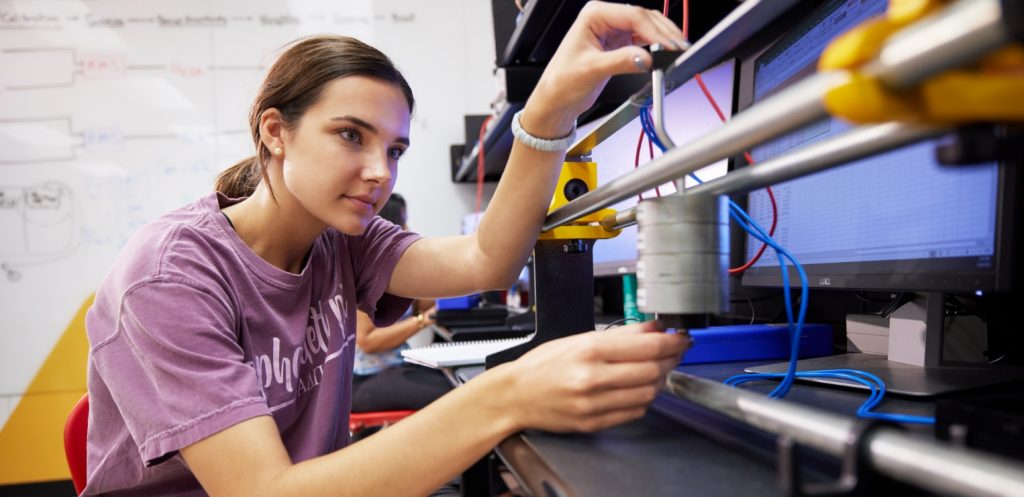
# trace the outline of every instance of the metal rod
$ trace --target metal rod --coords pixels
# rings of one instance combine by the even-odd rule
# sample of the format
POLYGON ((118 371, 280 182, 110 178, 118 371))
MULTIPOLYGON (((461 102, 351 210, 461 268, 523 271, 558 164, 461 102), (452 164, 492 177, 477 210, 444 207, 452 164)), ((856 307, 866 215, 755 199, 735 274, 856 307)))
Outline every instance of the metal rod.
MULTIPOLYGON (((651 81, 653 96, 651 119, 654 129, 655 134, 665 149, 673 149, 677 147, 666 129, 664 121, 665 115, 665 86, 664 71, 661 69, 655 69, 652 73, 652 77, 651 81)), ((685 189, 685 183, 683 178, 677 178, 673 180, 677 192, 683 193, 685 189)))
POLYGON ((666 151, 664 155, 631 173, 618 177, 549 214, 542 229, 549 230, 666 182, 683 177, 712 162, 743 151, 755 145, 827 115, 820 97, 828 89, 849 77, 844 73, 830 72, 812 76, 765 100, 749 110, 737 115, 726 125, 691 143, 666 151))
MULTIPOLYGON (((739 169, 719 178, 708 181, 685 190, 690 195, 724 195, 744 193, 830 168, 838 165, 914 142, 937 136, 944 132, 946 128, 892 122, 883 124, 858 127, 845 133, 778 156, 753 167, 739 169)), ((636 224, 636 207, 605 216, 600 223, 608 231, 619 230, 636 224)))
POLYGON ((613 231, 622 229, 626 227, 634 225, 637 221, 636 216, 636 208, 634 207, 623 211, 619 211, 614 214, 607 215, 601 220, 600 224, 608 231, 613 231))
MULTIPOLYGON (((646 166, 615 179, 549 214, 545 221, 543 230, 549 230, 660 184, 681 177, 717 160, 736 154, 755 145, 827 115, 821 100, 826 92, 846 80, 850 76, 838 71, 815 74, 737 115, 724 126, 687 145, 673 149, 646 166)), ((901 89, 950 66, 980 57, 1013 40, 1002 20, 999 0, 961 0, 952 6, 924 20, 908 36, 896 36, 883 47, 882 54, 903 54, 900 58, 893 55, 887 60, 898 60, 900 65, 876 61, 869 63, 870 70, 896 89, 901 89), (948 59, 930 50, 906 46, 919 44, 945 46, 956 45, 942 30, 951 22, 960 23, 959 15, 971 18, 955 33, 966 42, 955 48, 955 57, 948 59), (913 71, 902 71, 903 64, 914 67, 913 71)))
MULTIPOLYGON (((681 84, 690 79, 699 72, 720 62, 738 46, 776 19, 799 1, 797 0, 747 0, 739 5, 728 15, 684 53, 668 70, 667 83, 673 86, 681 84)), ((605 118, 598 127, 579 139, 567 153, 568 156, 587 156, 595 146, 611 136, 638 116, 639 105, 652 95, 650 87, 646 87, 634 95, 605 118)))
MULTIPOLYGON (((867 458, 875 470, 890 477, 942 494, 972 496, 1005 496, 1024 495, 1024 464, 966 448, 957 448, 923 437, 910 435, 895 429, 882 427, 875 430, 867 442, 867 458)), ((676 396, 773 434, 786 435, 798 443, 836 457, 842 456, 854 425, 851 418, 790 402, 781 402, 750 391, 729 387, 717 382, 678 372, 672 372, 666 384, 669 392, 676 396)))
POLYGON ((653 100, 651 118, 655 133, 658 139, 666 149, 673 149, 677 147, 665 128, 664 123, 664 101, 665 97, 664 70, 657 69, 652 72, 653 100))
POLYGON ((754 167, 743 168, 688 189, 687 194, 704 194, 715 195, 743 193, 803 176, 908 144, 937 136, 944 132, 945 128, 893 122, 875 125, 861 126, 839 135, 792 151, 763 162, 754 167))

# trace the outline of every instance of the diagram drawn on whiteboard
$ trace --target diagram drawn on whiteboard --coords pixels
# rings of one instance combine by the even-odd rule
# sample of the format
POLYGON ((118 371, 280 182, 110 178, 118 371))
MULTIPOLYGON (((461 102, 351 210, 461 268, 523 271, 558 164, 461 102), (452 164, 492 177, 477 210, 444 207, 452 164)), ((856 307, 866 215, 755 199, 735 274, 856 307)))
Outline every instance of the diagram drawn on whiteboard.
POLYGON ((0 266, 8 281, 15 282, 21 279, 21 268, 47 263, 67 257, 75 251, 80 240, 79 216, 75 209, 74 197, 70 188, 64 183, 57 181, 48 181, 28 186, 0 186, 0 226, 4 226, 6 231, 0 239, 0 266))

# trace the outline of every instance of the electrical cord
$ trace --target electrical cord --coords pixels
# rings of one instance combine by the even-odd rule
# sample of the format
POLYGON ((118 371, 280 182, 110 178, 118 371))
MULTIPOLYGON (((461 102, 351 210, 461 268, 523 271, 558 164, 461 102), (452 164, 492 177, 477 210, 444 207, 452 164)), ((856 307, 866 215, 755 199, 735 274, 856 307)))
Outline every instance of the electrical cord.
POLYGON ((734 202, 730 201, 730 214, 744 230, 751 234, 755 238, 772 247, 776 252, 781 269, 783 288, 790 288, 789 272, 786 266, 786 258, 792 263, 798 274, 801 284, 800 303, 796 318, 794 320, 792 298, 789 291, 784 292, 785 306, 790 332, 790 360, 788 368, 780 383, 768 396, 775 398, 782 398, 788 393, 795 378, 797 361, 799 353, 799 342, 803 332, 803 327, 806 316, 809 286, 806 274, 799 262, 784 248, 779 245, 752 219, 734 202))
MULTIPOLYGON (((640 162, 640 155, 644 138, 647 135, 642 130, 638 139, 634 163, 634 169, 638 169, 640 162)), ((649 157, 653 160, 654 156, 653 143, 648 140, 649 157)), ((661 197, 660 186, 656 186, 655 190, 657 197, 661 197)), ((638 194, 638 201, 643 201, 643 191, 638 194)))
POLYGON ((910 299, 908 295, 900 291, 888 305, 879 311, 879 316, 884 318, 889 316, 910 299))
MULTIPOLYGON (((871 392, 868 399, 861 405, 857 412, 858 417, 876 419, 909 424, 935 424, 935 417, 920 416, 890 413, 880 413, 873 410, 882 400, 886 392, 885 384, 880 378, 866 371, 847 369, 808 371, 795 372, 799 353, 799 340, 802 335, 803 320, 805 319, 808 285, 806 275, 801 265, 786 251, 769 238, 765 237, 780 256, 779 260, 782 265, 783 286, 789 288, 787 272, 782 256, 789 259, 795 267, 801 279, 801 302, 796 327, 793 327, 791 306, 788 301, 786 307, 792 333, 789 365, 785 374, 747 374, 737 375, 727 379, 726 383, 734 386, 747 381, 775 379, 781 379, 781 383, 768 395, 773 398, 781 398, 785 396, 796 378, 829 378, 850 381, 867 386, 871 392)), ((764 237, 764 230, 736 205, 731 203, 731 212, 743 218, 748 224, 744 229, 751 228, 764 237)), ((758 237, 752 232, 752 236, 758 237)))
MULTIPOLYGON (((868 418, 910 424, 934 424, 935 420, 933 417, 892 413, 881 413, 873 411, 882 400, 886 392, 884 382, 875 375, 865 371, 846 369, 834 369, 830 370, 804 371, 796 373, 796 378, 822 378, 842 380, 863 385, 870 389, 869 398, 858 408, 857 415, 862 418, 868 418)), ((751 381, 778 379, 784 375, 778 373, 759 373, 733 376, 725 381, 726 385, 734 386, 751 381)))
MULTIPOLYGON (((780 384, 768 395, 773 398, 781 398, 788 392, 794 380, 796 364, 799 348, 799 338, 802 334, 804 319, 806 315, 808 285, 806 275, 802 267, 788 251, 776 243, 738 204, 731 200, 729 202, 730 216, 746 231, 754 238, 771 247, 776 251, 781 268, 784 289, 790 288, 788 269, 786 265, 786 259, 790 260, 796 269, 801 281, 801 295, 798 314, 794 318, 792 298, 788 291, 784 291, 785 307, 791 338, 790 365, 780 384)), ((653 127, 645 125, 650 122, 646 107, 641 109, 641 123, 650 140, 656 144, 664 153, 664 148, 654 135, 653 127)), ((699 183, 703 181, 692 172, 689 176, 699 183)))
POLYGON ((487 127, 493 116, 491 114, 485 118, 480 127, 478 140, 477 173, 477 183, 475 204, 476 222, 479 223, 481 211, 483 193, 485 154, 484 140, 487 127))

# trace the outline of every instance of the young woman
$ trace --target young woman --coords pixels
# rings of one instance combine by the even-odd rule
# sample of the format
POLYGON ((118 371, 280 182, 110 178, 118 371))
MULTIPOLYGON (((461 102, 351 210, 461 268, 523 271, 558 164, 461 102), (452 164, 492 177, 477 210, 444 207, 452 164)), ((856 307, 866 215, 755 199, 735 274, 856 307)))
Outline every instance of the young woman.
POLYGON ((518 360, 489 370, 387 430, 348 447, 347 420, 350 402, 356 307, 380 325, 396 320, 412 298, 451 296, 510 285, 523 266, 543 221, 565 151, 543 151, 547 142, 572 134, 577 115, 589 107, 612 74, 646 71, 651 57, 636 44, 678 45, 683 34, 658 12, 626 5, 589 2, 567 33, 519 117, 522 128, 488 212, 474 235, 428 239, 402 230, 374 216, 391 191, 400 157, 408 145, 413 92, 387 58, 373 48, 345 37, 315 37, 292 46, 272 67, 249 116, 258 155, 232 167, 219 178, 218 191, 142 227, 101 285, 86 321, 91 347, 89 373, 88 495, 210 495, 217 496, 424 495, 448 481, 511 434, 529 428, 556 431, 595 431, 641 416, 688 343, 684 335, 657 333, 653 324, 622 327, 618 331, 582 334, 541 345, 518 360))

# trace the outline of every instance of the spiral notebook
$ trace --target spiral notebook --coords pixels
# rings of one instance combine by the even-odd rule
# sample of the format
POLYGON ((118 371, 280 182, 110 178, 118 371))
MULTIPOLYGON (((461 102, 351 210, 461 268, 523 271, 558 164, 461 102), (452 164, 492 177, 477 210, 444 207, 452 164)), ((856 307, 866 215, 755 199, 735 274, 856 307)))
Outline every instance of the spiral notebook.
POLYGON ((484 364, 486 357, 491 354, 528 342, 534 336, 532 334, 525 337, 504 339, 440 343, 425 347, 413 348, 401 351, 404 360, 416 364, 436 368, 484 364))

